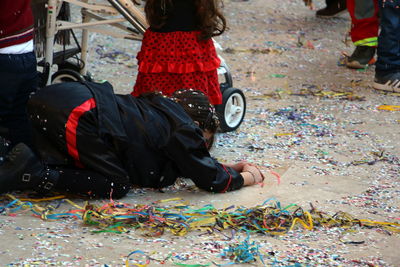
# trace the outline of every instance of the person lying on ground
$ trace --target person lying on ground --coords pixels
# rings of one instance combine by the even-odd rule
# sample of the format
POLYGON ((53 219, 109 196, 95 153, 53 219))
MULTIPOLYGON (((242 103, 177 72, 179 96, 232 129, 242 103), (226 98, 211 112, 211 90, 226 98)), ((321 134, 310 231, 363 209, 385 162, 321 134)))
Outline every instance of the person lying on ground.
POLYGON ((225 192, 262 182, 264 178, 258 167, 250 163, 222 164, 210 156, 209 149, 218 127, 218 119, 212 106, 205 95, 200 91, 183 89, 175 92, 171 98, 153 92, 136 98, 130 95, 114 94, 112 86, 108 83, 73 82, 51 85, 40 90, 28 101, 28 110, 34 135, 34 151, 22 143, 15 146, 8 154, 5 161, 0 167, 0 193, 16 190, 34 190, 43 195, 52 191, 83 195, 91 197, 118 198, 125 196, 133 185, 141 187, 162 188, 173 184, 178 177, 190 178, 199 188, 212 192, 225 192))

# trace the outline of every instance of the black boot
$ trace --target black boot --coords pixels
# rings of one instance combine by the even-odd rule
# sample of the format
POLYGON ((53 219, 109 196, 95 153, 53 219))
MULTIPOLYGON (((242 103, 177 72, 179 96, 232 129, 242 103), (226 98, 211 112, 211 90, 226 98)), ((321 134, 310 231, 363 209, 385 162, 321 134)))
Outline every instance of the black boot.
POLYGON ((346 0, 334 0, 336 1, 331 1, 327 2, 327 6, 325 8, 318 10, 317 9, 316 16, 318 17, 325 18, 329 18, 334 17, 346 10, 346 0))
POLYGON ((29 147, 22 143, 19 143, 7 154, 5 162, 0 168, 0 193, 3 193, 14 190, 25 190, 27 189, 34 190, 41 194, 46 194, 52 190, 57 182, 59 175, 58 171, 47 169, 39 160, 29 147))

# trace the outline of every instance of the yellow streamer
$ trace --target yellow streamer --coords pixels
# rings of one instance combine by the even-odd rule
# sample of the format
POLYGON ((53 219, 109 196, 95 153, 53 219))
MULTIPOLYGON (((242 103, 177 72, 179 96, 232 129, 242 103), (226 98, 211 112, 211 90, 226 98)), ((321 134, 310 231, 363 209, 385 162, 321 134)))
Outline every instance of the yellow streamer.
POLYGON ((179 201, 183 199, 178 197, 177 198, 173 198, 156 201, 159 203, 162 203, 174 201, 179 201))
POLYGON ((54 200, 63 199, 67 196, 64 195, 58 195, 56 196, 44 198, 20 198, 21 201, 38 202, 43 202, 50 201, 54 200))
POLYGON ((392 105, 381 105, 376 108, 380 110, 396 111, 400 111, 400 106, 392 105))
POLYGON ((79 209, 82 209, 83 211, 84 207, 82 207, 76 204, 72 201, 68 199, 66 199, 64 200, 73 206, 79 209))

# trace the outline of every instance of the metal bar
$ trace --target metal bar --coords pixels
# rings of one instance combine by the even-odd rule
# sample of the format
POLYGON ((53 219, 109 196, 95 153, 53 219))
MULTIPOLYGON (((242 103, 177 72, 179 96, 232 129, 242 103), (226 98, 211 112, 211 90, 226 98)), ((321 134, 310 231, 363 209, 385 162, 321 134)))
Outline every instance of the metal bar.
POLYGON ((146 29, 146 26, 142 24, 144 22, 142 21, 141 21, 137 18, 131 13, 131 10, 126 9, 126 7, 119 2, 115 0, 108 0, 113 6, 115 8, 120 12, 120 14, 124 16, 132 25, 134 27, 143 35, 146 29))
MULTIPOLYGON (((58 21, 59 25, 57 29, 61 30, 61 29, 65 30, 66 29, 80 28, 85 30, 89 30, 90 32, 94 32, 101 33, 107 35, 109 35, 115 37, 121 37, 126 39, 137 40, 142 40, 143 35, 135 33, 134 34, 131 30, 129 34, 121 34, 106 30, 94 27, 97 26, 104 24, 102 23, 94 23, 96 22, 88 23, 82 23, 80 24, 72 23, 64 21, 58 21)), ((114 22, 118 20, 126 21, 125 19, 122 18, 113 20, 114 22)))
POLYGON ((97 28, 93 28, 89 30, 91 31, 89 32, 94 32, 110 36, 117 38, 121 38, 131 40, 141 41, 143 37, 142 35, 134 34, 128 34, 118 33, 111 31, 106 30, 97 28))
MULTIPOLYGON (((56 21, 57 13, 56 15, 57 7, 57 0, 48 0, 47 7, 47 11, 46 32, 46 38, 45 59, 45 64, 49 67, 48 71, 49 71, 45 84, 48 85, 51 83, 51 77, 53 61, 53 56, 54 42, 56 31, 56 21)), ((60 5, 62 4, 62 1, 59 1, 60 5)))
POLYGON ((91 22, 83 23, 74 23, 66 21, 58 21, 57 24, 57 28, 58 30, 73 29, 77 29, 81 28, 81 29, 94 27, 96 26, 103 25, 112 24, 126 21, 122 18, 118 18, 116 19, 111 19, 100 21, 91 22))
MULTIPOLYGON (((99 21, 103 21, 107 19, 95 14, 91 12, 86 10, 82 10, 82 14, 83 13, 88 16, 99 21)), ((114 23, 109 25, 120 29, 127 32, 131 33, 133 32, 132 28, 127 27, 119 23, 114 23)), ((124 20, 125 22, 125 19, 124 20)))
POLYGON ((66 2, 85 8, 89 10, 96 11, 102 13, 107 13, 111 15, 118 15, 118 12, 113 7, 105 5, 95 4, 91 4, 77 0, 63 0, 66 2))
MULTIPOLYGON (((81 76, 82 75, 86 75, 87 71, 87 63, 86 65, 88 54, 88 48, 89 36, 89 32, 87 28, 83 28, 82 33, 81 55, 81 57, 82 62, 84 62, 83 66, 80 71, 81 76)), ((82 16, 82 24, 89 23, 89 21, 92 19, 84 13, 85 8, 82 8, 81 12, 82 16)), ((83 0, 86 2, 89 0, 83 0)))
POLYGON ((146 19, 144 14, 135 6, 131 0, 114 0, 116 1, 127 10, 128 10, 131 15, 137 19, 137 20, 145 29, 149 27, 149 26, 146 19))

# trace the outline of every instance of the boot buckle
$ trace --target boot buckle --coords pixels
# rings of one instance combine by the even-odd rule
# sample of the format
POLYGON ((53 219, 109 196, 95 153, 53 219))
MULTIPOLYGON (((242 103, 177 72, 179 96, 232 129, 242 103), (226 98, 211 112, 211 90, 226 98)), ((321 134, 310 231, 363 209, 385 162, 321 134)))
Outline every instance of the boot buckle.
POLYGON ((23 174, 22 179, 23 182, 30 182, 31 178, 31 174, 23 174))
POLYGON ((53 188, 54 184, 50 182, 47 182, 43 187, 44 189, 49 190, 53 188))

